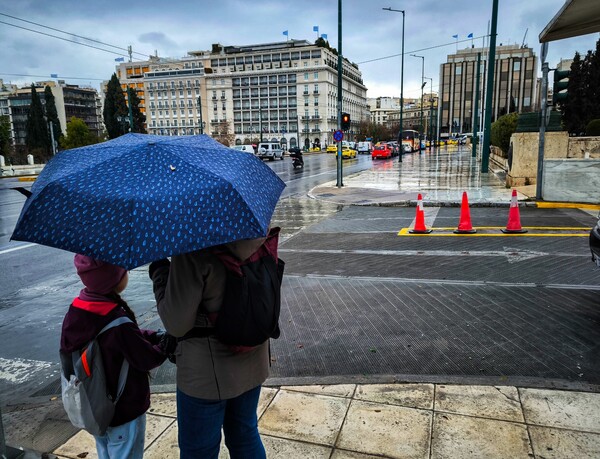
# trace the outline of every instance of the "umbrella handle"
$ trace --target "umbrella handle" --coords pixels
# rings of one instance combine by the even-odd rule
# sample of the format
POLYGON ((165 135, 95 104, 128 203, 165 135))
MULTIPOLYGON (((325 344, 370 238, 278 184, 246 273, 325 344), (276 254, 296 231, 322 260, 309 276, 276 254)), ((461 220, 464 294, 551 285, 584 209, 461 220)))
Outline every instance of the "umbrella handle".
POLYGON ((32 192, 29 190, 23 187, 14 187, 10 189, 12 189, 18 191, 24 195, 28 198, 32 195, 32 192))

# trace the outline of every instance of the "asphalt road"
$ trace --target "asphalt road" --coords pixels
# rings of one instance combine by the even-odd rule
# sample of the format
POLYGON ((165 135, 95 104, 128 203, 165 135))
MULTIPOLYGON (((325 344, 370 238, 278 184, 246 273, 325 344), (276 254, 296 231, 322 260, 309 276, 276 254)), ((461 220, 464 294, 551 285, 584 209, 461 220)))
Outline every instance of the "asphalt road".
MULTIPOLYGON (((334 155, 306 155, 306 168, 293 171, 289 159, 268 163, 288 185, 272 220, 283 228, 281 255, 286 261, 281 338, 273 342, 272 381, 332 381, 397 379, 424 380, 461 378, 465 380, 514 381, 516 377, 538 386, 572 386, 587 390, 600 385, 599 355, 600 335, 600 271, 590 262, 585 229, 568 237, 559 230, 544 236, 504 237, 490 236, 455 237, 451 235, 424 237, 398 235, 414 219, 414 208, 344 207, 308 199, 306 193, 310 188, 336 178, 334 155)), ((81 286, 72 268, 72 255, 58 250, 7 241, 24 199, 8 188, 10 182, 0 181, 0 405, 42 400, 58 393, 58 344, 61 322, 68 305, 81 286)), ((160 327, 145 266, 131 272, 131 282, 124 295, 144 327, 160 327)), ((525 209, 521 213, 523 226, 592 227, 593 216, 578 209, 525 209)), ((504 226, 507 209, 479 208, 470 210, 476 226, 504 226)), ((436 227, 454 227, 458 221, 458 208, 425 208, 436 227)), ((156 389, 174 382, 174 367, 166 362, 151 380, 156 389)), ((344 162, 346 174, 372 166, 369 157, 344 162)))

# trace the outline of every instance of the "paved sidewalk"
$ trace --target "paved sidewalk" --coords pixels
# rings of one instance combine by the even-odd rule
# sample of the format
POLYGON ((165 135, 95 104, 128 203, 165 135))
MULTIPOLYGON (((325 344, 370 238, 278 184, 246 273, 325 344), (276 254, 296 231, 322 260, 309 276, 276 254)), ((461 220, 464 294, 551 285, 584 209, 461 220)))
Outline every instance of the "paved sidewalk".
MULTIPOLYGON (((259 404, 259 427, 269 458, 293 459, 318 458, 348 459, 389 458, 506 458, 600 458, 600 394, 520 388, 509 386, 471 386, 436 384, 384 384, 364 385, 344 384, 325 386, 298 386, 264 387, 259 404)), ((154 394, 147 420, 145 459, 178 458, 175 394, 154 394)), ((85 432, 80 432, 53 452, 60 458, 97 458, 93 438, 85 432)), ((229 458, 226 448, 222 445, 220 458, 229 458)))
MULTIPOLYGON (((329 202, 346 205, 415 206, 418 194, 422 195, 424 206, 460 206, 463 192, 467 192, 470 206, 510 206, 512 188, 506 188, 503 171, 495 170, 492 163, 487 173, 481 173, 481 162, 472 156, 469 148, 451 146, 431 152, 425 151, 420 153, 404 154, 402 163, 397 158, 373 161, 373 168, 356 174, 343 176, 343 187, 337 187, 337 180, 316 187, 308 194, 313 198, 329 202)), ((536 185, 516 187, 519 201, 532 205, 536 195, 536 185)))

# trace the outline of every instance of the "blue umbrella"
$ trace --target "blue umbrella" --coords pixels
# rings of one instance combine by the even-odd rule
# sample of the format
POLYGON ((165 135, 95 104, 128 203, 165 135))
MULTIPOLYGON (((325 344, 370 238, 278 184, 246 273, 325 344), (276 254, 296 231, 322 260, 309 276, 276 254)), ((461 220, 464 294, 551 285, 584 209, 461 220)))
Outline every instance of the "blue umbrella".
POLYGON ((238 240, 265 236, 275 207, 285 184, 273 171, 258 158, 226 147, 206 135, 173 137, 138 134, 129 134, 110 141, 61 152, 49 161, 31 188, 31 195, 25 203, 11 239, 33 242, 86 255, 130 269, 161 258, 238 240))

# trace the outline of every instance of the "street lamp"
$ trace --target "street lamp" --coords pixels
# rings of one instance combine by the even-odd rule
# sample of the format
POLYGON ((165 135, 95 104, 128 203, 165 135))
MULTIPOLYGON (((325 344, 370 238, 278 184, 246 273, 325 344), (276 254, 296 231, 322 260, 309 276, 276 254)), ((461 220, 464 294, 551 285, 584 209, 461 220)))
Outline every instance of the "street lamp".
POLYGON ((412 57, 421 58, 422 60, 422 79, 421 89, 420 112, 420 119, 419 142, 419 151, 421 151, 421 140, 423 128, 423 90, 426 83, 426 82, 422 81, 424 80, 424 56, 417 55, 413 54, 411 54, 412 57))
POLYGON ((399 162, 402 162, 403 151, 402 144, 403 118, 403 108, 404 104, 403 99, 403 82, 404 60, 404 44, 405 14, 405 10, 397 10, 390 7, 386 8, 381 8, 384 10, 402 13, 402 37, 401 60, 401 79, 400 102, 400 118, 399 139, 400 149, 399 158, 399 162))
POLYGON ((198 98, 198 103, 199 117, 200 133, 201 135, 204 134, 204 128, 205 124, 203 121, 202 114, 201 95, 199 95, 198 98))
MULTIPOLYGON (((428 123, 427 136, 429 140, 430 149, 431 149, 432 131, 432 125, 433 103, 433 79, 429 77, 423 77, 423 79, 428 80, 430 80, 430 96, 429 100, 430 104, 430 119, 428 123)), ((426 80, 423 84, 423 88, 427 83, 426 80)))

